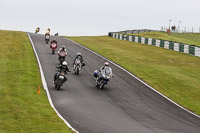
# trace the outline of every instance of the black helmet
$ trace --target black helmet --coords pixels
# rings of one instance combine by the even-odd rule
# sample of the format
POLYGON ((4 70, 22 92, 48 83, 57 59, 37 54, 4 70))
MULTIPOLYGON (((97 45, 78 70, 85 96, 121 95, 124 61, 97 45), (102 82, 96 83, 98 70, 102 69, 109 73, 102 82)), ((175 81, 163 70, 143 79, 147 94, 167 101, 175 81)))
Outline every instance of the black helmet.
POLYGON ((63 44, 62 49, 65 49, 65 46, 63 44))

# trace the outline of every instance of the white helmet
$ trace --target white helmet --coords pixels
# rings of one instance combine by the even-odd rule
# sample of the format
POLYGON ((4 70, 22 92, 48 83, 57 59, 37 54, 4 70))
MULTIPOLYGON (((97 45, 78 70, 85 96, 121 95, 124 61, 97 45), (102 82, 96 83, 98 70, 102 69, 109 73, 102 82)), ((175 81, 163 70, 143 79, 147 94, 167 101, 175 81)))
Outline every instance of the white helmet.
POLYGON ((67 62, 65 60, 62 64, 63 66, 67 66, 67 62))
POLYGON ((78 51, 77 55, 81 55, 80 51, 79 53, 78 51))
POLYGON ((104 66, 109 66, 109 64, 110 63, 106 62, 105 61, 104 66))

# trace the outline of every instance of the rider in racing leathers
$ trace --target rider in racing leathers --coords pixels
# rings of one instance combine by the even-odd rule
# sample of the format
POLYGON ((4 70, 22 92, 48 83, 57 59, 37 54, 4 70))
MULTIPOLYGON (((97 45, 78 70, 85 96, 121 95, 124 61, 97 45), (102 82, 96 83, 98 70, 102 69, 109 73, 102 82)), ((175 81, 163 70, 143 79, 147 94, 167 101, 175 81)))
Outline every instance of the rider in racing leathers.
MULTIPOLYGON (((56 67, 58 71, 54 76, 53 84, 54 82, 55 84, 55 81, 58 77, 59 73, 63 70, 66 75, 68 71, 69 72, 72 72, 70 71, 69 71, 69 67, 67 66, 67 62, 65 61, 61 64, 63 65, 58 65, 60 66, 56 67)), ((62 84, 68 79, 64 76, 64 80, 62 84)))
POLYGON ((83 57, 80 52, 78 52, 76 57, 75 58, 73 62, 73 67, 75 63, 76 58, 77 59, 79 59, 82 65, 81 67, 85 66, 85 63, 83 61, 83 57))
MULTIPOLYGON (((55 38, 53 38, 52 42, 51 40, 51 44, 53 43, 56 43, 56 49, 58 45, 58 44, 55 38)), ((50 48, 52 48, 52 47, 50 44, 50 48)))
POLYGON ((59 49, 58 53, 59 59, 60 61, 60 52, 64 51, 67 56, 67 52, 65 46, 64 45, 59 49))
POLYGON ((110 72, 112 78, 112 70, 109 66, 109 64, 110 63, 106 62, 105 61, 104 66, 101 67, 99 71, 99 75, 97 79, 99 81, 101 81, 102 77, 102 73, 105 73, 105 71, 107 68, 110 72))

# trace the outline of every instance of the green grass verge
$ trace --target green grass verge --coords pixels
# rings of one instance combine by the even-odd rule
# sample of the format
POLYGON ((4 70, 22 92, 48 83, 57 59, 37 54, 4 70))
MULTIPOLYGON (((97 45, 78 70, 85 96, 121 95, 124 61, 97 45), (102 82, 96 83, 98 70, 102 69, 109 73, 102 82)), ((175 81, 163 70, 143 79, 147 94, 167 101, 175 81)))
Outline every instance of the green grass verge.
MULTIPOLYGON (((110 37, 104 36, 100 36, 96 37, 67 37, 79 43, 111 60, 118 64, 144 81, 156 89, 163 94, 179 104, 192 111, 200 115, 200 58, 182 53, 169 50, 153 46, 147 45, 126 41, 118 40, 110 37)), ((116 71, 112 73, 117 73, 116 71)))
POLYGON ((151 38, 160 39, 164 40, 177 42, 185 44, 192 45, 200 46, 200 34, 198 33, 188 34, 190 33, 185 34, 171 33, 171 35, 166 34, 168 33, 162 32, 142 32, 144 33, 131 34, 134 35, 144 37, 151 38))
POLYGON ((55 133, 71 133, 72 131, 65 124, 57 115, 51 107, 48 101, 45 91, 41 87, 41 94, 37 95, 38 86, 42 86, 38 65, 35 56, 28 38, 27 34, 22 32, 4 31, 0 31, 0 47, 1 45, 0 54, 0 65, 1 63, 0 72, 0 133, 22 133, 33 132, 38 133, 42 132, 55 133))

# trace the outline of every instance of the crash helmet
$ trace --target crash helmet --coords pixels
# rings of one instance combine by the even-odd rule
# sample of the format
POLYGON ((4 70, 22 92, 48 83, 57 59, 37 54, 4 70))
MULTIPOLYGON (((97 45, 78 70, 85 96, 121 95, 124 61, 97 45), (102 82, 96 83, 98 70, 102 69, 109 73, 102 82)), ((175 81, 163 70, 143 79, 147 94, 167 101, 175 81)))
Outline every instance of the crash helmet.
POLYGON ((109 64, 110 63, 106 62, 105 61, 104 66, 109 66, 109 64))
POLYGON ((61 48, 64 50, 65 48, 65 46, 63 44, 61 48))
POLYGON ((77 56, 82 54, 79 52, 78 51, 77 56))
POLYGON ((67 67, 67 62, 65 61, 61 64, 65 67, 67 67))
POLYGON ((53 37, 53 41, 56 41, 55 37, 54 39, 53 37))

